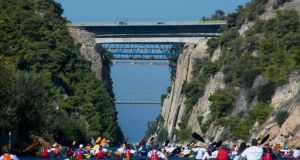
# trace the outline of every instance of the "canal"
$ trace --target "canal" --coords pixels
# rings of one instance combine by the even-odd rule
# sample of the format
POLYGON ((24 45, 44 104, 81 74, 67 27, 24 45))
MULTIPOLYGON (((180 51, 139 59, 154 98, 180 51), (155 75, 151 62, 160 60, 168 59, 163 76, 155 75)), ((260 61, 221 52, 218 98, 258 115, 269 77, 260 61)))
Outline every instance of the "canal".
MULTIPOLYGON (((165 94, 168 86, 171 82, 171 70, 169 66, 167 61, 144 61, 114 60, 113 63, 114 63, 111 67, 111 76, 113 83, 113 91, 116 96, 123 94, 134 92, 151 92, 156 93, 165 94)), ((117 104, 116 106, 118 113, 118 117, 119 123, 124 134, 127 139, 128 137, 130 142, 137 142, 141 140, 144 136, 147 129, 147 123, 156 119, 160 112, 161 108, 160 104, 117 104)), ((156 95, 158 99, 160 99, 160 95, 156 95)))

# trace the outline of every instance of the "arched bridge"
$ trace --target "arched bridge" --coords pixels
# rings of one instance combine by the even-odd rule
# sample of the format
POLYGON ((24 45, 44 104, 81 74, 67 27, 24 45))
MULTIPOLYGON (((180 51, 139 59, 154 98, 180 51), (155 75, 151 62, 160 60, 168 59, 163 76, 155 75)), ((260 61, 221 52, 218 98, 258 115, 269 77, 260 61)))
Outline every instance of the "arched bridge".
POLYGON ((151 92, 141 92, 135 91, 137 92, 130 92, 118 95, 114 98, 116 99, 115 103, 118 104, 161 104, 161 93, 151 92))

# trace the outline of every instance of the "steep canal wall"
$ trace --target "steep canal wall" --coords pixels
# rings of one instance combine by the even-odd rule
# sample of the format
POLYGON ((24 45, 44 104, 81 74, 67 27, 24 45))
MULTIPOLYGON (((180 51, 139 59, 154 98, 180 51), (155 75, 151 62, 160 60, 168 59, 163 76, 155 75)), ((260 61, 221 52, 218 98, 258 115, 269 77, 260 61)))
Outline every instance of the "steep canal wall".
POLYGON ((99 52, 98 52, 97 48, 97 44, 96 44, 94 35, 91 33, 79 28, 73 27, 69 27, 68 29, 70 34, 74 40, 75 44, 80 45, 80 52, 83 57, 89 62, 91 62, 91 69, 98 79, 102 79, 103 75, 102 73, 103 71, 103 61, 102 57, 103 53, 99 52))
MULTIPOLYGON (((207 143, 220 140, 225 140, 235 143, 242 140, 247 142, 249 139, 264 135, 270 134, 270 138, 268 142, 273 145, 277 144, 292 146, 300 145, 300 97, 300 71, 295 67, 289 71, 285 71, 286 77, 285 82, 278 83, 277 79, 267 74, 268 70, 262 67, 259 71, 247 72, 253 67, 255 67, 254 59, 259 59, 263 51, 256 47, 251 48, 251 53, 246 53, 243 48, 238 47, 246 43, 250 44, 248 40, 252 33, 256 43, 262 43, 261 40, 268 38, 267 33, 253 33, 253 27, 257 26, 257 21, 251 20, 251 14, 245 20, 234 29, 230 29, 221 36, 216 43, 222 42, 212 49, 211 48, 212 41, 206 39, 194 44, 186 44, 184 49, 178 59, 177 70, 170 90, 163 102, 161 115, 158 119, 158 126, 156 131, 152 136, 157 141, 164 139, 179 140, 186 143, 192 140, 191 133, 196 132, 202 135, 207 143), (227 58, 236 54, 249 55, 248 60, 244 61, 240 60, 235 60, 241 58, 227 58), (254 61, 248 68, 241 69, 239 72, 232 74, 230 70, 238 70, 252 60, 254 61), (244 74, 238 81, 233 81, 230 76, 241 77, 233 74, 244 74), (224 110, 216 112, 216 108, 224 110), (245 84, 249 85, 247 87, 243 86, 245 84), (194 96, 199 93, 200 96, 194 96), (255 75, 251 78, 251 74, 255 75)), ((255 8, 260 7, 264 8, 259 15, 254 15, 261 20, 269 20, 276 17, 276 13, 279 9, 284 12, 290 12, 284 9, 296 9, 299 13, 299 0, 288 1, 279 3, 278 1, 269 0, 264 2, 252 1, 245 9, 241 11, 240 16, 251 13, 251 7, 255 8)), ((278 76, 279 73, 274 73, 273 76, 278 76)), ((279 65, 276 69, 282 68, 279 65)))
POLYGON ((85 60, 91 63, 91 70, 95 75, 97 79, 102 80, 106 83, 106 86, 111 95, 113 96, 112 87, 112 82, 110 74, 110 65, 111 61, 109 58, 109 54, 111 53, 106 52, 101 46, 96 43, 94 34, 83 29, 76 27, 68 27, 69 32, 74 41, 75 45, 80 45, 80 51, 81 55, 85 58, 85 60))

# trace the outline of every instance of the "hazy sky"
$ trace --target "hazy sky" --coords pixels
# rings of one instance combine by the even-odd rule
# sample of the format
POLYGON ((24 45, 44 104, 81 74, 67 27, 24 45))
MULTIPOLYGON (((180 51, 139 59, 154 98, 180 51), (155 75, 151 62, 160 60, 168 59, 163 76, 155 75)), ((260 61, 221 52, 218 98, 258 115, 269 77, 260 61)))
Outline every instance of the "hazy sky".
POLYGON ((177 20, 199 20, 202 16, 210 17, 215 10, 220 9, 224 10, 226 12, 230 12, 234 11, 237 5, 243 5, 251 0, 55 0, 61 3, 65 11, 63 15, 70 20, 75 22, 88 21, 116 21, 114 20, 123 21, 154 21, 177 20))

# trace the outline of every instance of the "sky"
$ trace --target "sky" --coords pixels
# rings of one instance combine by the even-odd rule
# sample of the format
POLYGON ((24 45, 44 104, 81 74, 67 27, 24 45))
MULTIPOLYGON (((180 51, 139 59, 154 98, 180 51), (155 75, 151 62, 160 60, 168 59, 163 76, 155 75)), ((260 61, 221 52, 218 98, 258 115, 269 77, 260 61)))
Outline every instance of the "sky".
POLYGON ((251 0, 55 0, 60 3, 61 3, 65 11, 63 16, 67 17, 70 21, 76 22, 115 21, 176 21, 199 20, 203 17, 209 17, 213 14, 216 9, 221 9, 227 13, 233 12, 238 5, 244 5, 251 0))

